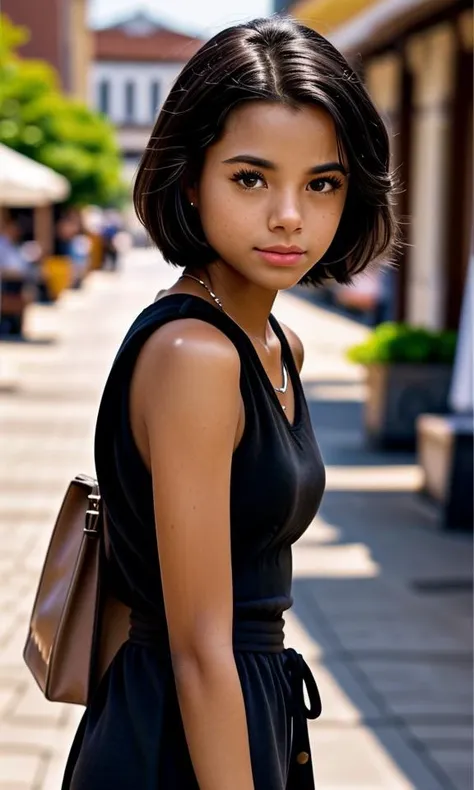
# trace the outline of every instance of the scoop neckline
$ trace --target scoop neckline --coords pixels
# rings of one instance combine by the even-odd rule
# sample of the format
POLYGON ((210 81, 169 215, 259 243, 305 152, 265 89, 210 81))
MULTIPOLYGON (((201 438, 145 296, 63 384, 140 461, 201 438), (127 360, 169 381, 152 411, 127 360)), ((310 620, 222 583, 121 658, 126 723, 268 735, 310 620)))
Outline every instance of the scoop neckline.
POLYGON ((270 379, 258 354, 249 336, 229 314, 215 305, 203 298, 194 294, 182 293, 175 293, 161 297, 151 304, 154 306, 166 300, 178 297, 197 300, 228 321, 243 338, 247 345, 260 374, 261 379, 270 396, 272 403, 290 432, 296 431, 299 427, 301 421, 302 409, 299 377, 293 355, 286 336, 272 312, 269 316, 269 321, 280 342, 281 356, 287 367, 293 388, 294 408, 293 423, 287 418, 270 379))

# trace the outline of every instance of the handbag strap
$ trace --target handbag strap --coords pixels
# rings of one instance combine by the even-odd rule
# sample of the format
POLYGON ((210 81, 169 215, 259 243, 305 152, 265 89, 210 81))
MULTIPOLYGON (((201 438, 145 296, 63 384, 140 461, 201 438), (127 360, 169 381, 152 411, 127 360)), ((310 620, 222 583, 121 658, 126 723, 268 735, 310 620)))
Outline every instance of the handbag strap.
POLYGON ((102 499, 101 505, 102 519, 102 529, 103 543, 105 558, 108 560, 110 556, 110 540, 107 523, 107 519, 105 505, 102 499))
POLYGON ((75 478, 77 482, 82 482, 86 481, 93 485, 88 497, 88 508, 86 512, 86 523, 84 529, 85 533, 98 538, 102 537, 105 556, 107 560, 110 555, 110 542, 105 504, 97 480, 92 481, 87 475, 79 475, 75 478))

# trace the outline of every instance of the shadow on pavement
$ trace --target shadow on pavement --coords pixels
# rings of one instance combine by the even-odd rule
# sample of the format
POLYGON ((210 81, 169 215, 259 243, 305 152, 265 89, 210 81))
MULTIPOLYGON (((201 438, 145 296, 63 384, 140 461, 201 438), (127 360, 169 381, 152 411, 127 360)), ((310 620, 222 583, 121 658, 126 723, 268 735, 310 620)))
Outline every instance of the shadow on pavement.
POLYGON ((50 346, 56 344, 58 341, 57 337, 52 336, 50 337, 33 338, 29 337, 13 335, 0 335, 0 343, 19 345, 36 346, 50 346))
MULTIPOLYGON (((436 507, 421 497, 417 491, 402 484, 390 485, 402 465, 416 467, 416 454, 407 452, 382 452, 367 448, 363 433, 362 400, 355 387, 351 397, 351 382, 318 381, 305 383, 313 426, 326 465, 342 472, 341 484, 336 476, 324 496, 318 518, 295 548, 294 612, 320 649, 316 660, 325 666, 359 716, 358 723, 365 725, 416 790, 468 790, 472 765, 472 534, 442 532, 436 507), (319 400, 310 393, 334 387, 336 399, 319 400), (338 386, 346 393, 337 400, 338 386), (364 477, 362 466, 371 467, 364 477)), ((353 723, 338 719, 338 709, 329 698, 327 717, 322 723, 343 730, 353 723)))

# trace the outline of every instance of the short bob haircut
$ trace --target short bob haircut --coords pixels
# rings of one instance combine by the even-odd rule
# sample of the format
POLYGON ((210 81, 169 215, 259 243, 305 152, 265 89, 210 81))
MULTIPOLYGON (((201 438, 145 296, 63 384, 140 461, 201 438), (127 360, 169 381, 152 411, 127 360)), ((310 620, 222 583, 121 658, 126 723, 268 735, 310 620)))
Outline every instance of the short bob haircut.
POLYGON ((255 101, 278 102, 294 108, 309 104, 326 108, 335 123, 340 159, 344 156, 350 173, 348 192, 339 227, 328 250, 300 282, 317 285, 333 277, 338 283, 348 283, 372 261, 388 254, 396 236, 396 225, 392 204, 393 184, 389 169, 389 140, 385 126, 360 79, 343 57, 322 35, 290 19, 275 16, 228 28, 211 39, 191 58, 177 79, 158 117, 149 143, 140 163, 134 189, 134 202, 137 215, 168 263, 193 269, 205 266, 219 257, 206 240, 197 211, 191 207, 185 188, 198 182, 206 148, 218 140, 230 111, 243 102, 255 101))

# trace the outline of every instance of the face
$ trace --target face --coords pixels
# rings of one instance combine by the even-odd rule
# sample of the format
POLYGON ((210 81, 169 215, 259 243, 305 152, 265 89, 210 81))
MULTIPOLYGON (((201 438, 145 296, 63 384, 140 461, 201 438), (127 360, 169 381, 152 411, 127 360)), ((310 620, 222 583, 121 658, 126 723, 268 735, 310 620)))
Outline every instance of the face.
POLYGON ((252 283, 275 291, 292 287, 320 260, 332 242, 340 221, 347 193, 347 176, 344 164, 340 162, 335 127, 330 115, 322 108, 307 106, 295 109, 280 104, 257 101, 242 105, 230 114, 221 139, 207 150, 199 184, 192 196, 209 243, 215 249, 224 265, 230 266, 252 283))

